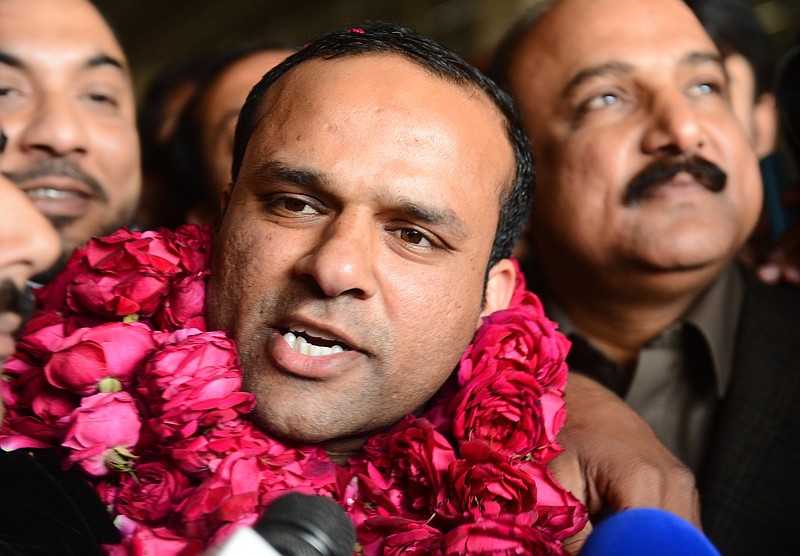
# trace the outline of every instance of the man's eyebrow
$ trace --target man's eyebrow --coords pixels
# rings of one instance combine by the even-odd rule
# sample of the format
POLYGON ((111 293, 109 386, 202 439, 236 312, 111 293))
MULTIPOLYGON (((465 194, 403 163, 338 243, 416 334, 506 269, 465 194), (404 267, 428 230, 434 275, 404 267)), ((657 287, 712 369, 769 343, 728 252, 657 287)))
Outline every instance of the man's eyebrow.
POLYGON ((695 51, 697 52, 692 52, 684 56, 680 61, 681 64, 688 65, 699 65, 708 63, 712 63, 721 67, 724 68, 724 63, 722 55, 715 52, 695 51))
POLYGON ((128 67, 123 61, 106 54, 99 54, 89 59, 83 66, 87 69, 91 69, 99 67, 108 66, 116 67, 124 73, 128 74, 128 67))
MULTIPOLYGON (((335 195, 330 186, 331 180, 325 173, 293 167, 278 161, 271 160, 256 165, 251 174, 254 179, 260 181, 278 181, 293 184, 317 191, 326 195, 335 195)), ((385 204, 390 207, 396 212, 407 215, 411 219, 420 223, 449 227, 452 233, 460 236, 464 235, 463 223, 456 213, 448 208, 427 206, 401 196, 393 196, 384 200, 385 204)))
MULTIPOLYGON (((86 61, 84 68, 89 69, 106 66, 110 66, 115 67, 127 75, 128 67, 123 61, 106 54, 99 54, 86 61)), ((19 69, 25 69, 28 67, 21 58, 7 52, 0 51, 0 63, 9 66, 19 69)))
POLYGON ((634 68, 632 64, 621 62, 611 62, 583 69, 577 74, 567 83, 562 92, 562 97, 566 98, 570 95, 583 83, 593 78, 616 74, 633 72, 634 68))
POLYGON ((26 66, 23 61, 19 58, 13 55, 3 51, 0 51, 0 64, 2 64, 20 69, 24 69, 26 66))
POLYGON ((326 185, 329 181, 324 174, 319 172, 297 168, 278 161, 270 160, 256 165, 252 172, 252 176, 259 181, 269 181, 274 180, 325 191, 328 189, 326 185))

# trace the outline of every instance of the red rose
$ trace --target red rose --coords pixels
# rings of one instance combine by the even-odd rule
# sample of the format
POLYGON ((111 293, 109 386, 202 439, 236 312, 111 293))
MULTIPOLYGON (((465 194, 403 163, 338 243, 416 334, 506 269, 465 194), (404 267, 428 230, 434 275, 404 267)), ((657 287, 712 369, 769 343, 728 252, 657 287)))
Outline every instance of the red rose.
POLYGON ((147 362, 138 391, 150 403, 149 409, 155 418, 150 421, 150 426, 163 439, 170 438, 176 440, 189 437, 201 427, 219 426, 223 423, 237 419, 251 410, 255 402, 254 395, 239 390, 241 386, 241 372, 234 344, 222 331, 195 334, 174 345, 164 346, 147 362))
POLYGON ((135 313, 141 316, 149 316, 159 309, 170 290, 171 280, 181 272, 180 256, 170 240, 172 232, 138 232, 122 229, 109 236, 93 239, 87 244, 82 263, 82 271, 75 276, 67 288, 67 304, 74 312, 86 312, 106 316, 122 316, 135 313))
MULTIPOLYGON (((61 343, 66 335, 64 323, 65 319, 57 313, 48 312, 38 314, 27 323, 18 341, 16 356, 29 362, 44 363, 61 343)), ((10 372, 8 366, 7 361, 6 372, 10 372)))
POLYGON ((449 489, 446 502, 437 509, 437 513, 448 522, 456 523, 470 521, 479 516, 496 516, 509 513, 522 513, 535 511, 537 503, 537 485, 534 477, 518 466, 499 457, 483 442, 472 442, 462 445, 462 455, 466 459, 459 459, 452 463, 448 471, 448 481, 449 489))
POLYGON ((258 514, 261 509, 258 496, 261 481, 271 479, 271 474, 266 471, 266 465, 257 457, 246 457, 241 454, 232 454, 223 460, 212 475, 200 484, 176 509, 176 514, 180 516, 180 527, 189 538, 208 539, 217 528, 226 523, 237 523, 258 514))
POLYGON ((208 269, 210 264, 210 256, 212 241, 212 235, 208 226, 200 226, 188 224, 178 227, 174 232, 173 239, 174 245, 179 254, 180 260, 180 265, 185 269, 188 274, 193 275, 208 269))
POLYGON ((447 533, 444 539, 445 549, 442 553, 448 556, 460 556, 466 554, 480 554, 486 556, 507 556, 525 554, 541 556, 553 555, 564 556, 568 554, 558 541, 546 537, 535 525, 536 513, 514 516, 508 515, 485 519, 477 522, 464 524, 447 533))
POLYGON ((388 479, 392 489, 398 489, 403 495, 400 505, 408 515, 417 516, 422 519, 429 517, 432 511, 442 500, 445 494, 443 481, 448 468, 456 457, 454 450, 445 437, 436 431, 432 424, 425 419, 419 419, 409 415, 386 434, 373 436, 364 447, 365 452, 375 465, 388 479))
POLYGON ((501 360, 513 361, 528 369, 545 388, 563 388, 566 382, 567 369, 564 361, 571 343, 556 329, 556 324, 543 316, 534 316, 534 312, 526 306, 516 308, 496 312, 485 318, 483 326, 477 331, 473 342, 463 357, 458 373, 459 384, 464 384, 480 373, 493 371, 485 367, 486 362, 501 360), (471 364, 464 365, 464 360, 470 360, 471 364))
POLYGON ((177 505, 188 495, 191 488, 188 478, 178 471, 162 462, 141 463, 135 467, 135 474, 127 474, 123 479, 115 499, 117 512, 135 520, 152 526, 164 524, 165 520, 174 510, 177 505))
MULTIPOLYGON (((156 346, 151 328, 141 323, 132 323, 112 322, 89 328, 81 328, 63 340, 44 368, 48 380, 53 386, 83 395, 90 395, 101 390, 100 381, 109 378, 118 382, 116 389, 129 385, 133 375, 156 346)), ((114 387, 110 385, 108 391, 114 391, 114 387)))
POLYGON ((120 515, 115 521, 115 525, 120 529, 123 536, 123 543, 102 546, 104 555, 111 556, 183 556, 191 554, 201 554, 204 548, 203 544, 195 540, 186 539, 176 532, 165 527, 158 527, 150 528, 145 525, 137 523, 120 515))
POLYGON ((543 433, 544 416, 541 402, 542 390, 536 378, 525 370, 519 370, 515 362, 499 360, 487 368, 490 372, 481 373, 465 384, 450 403, 449 411, 453 416, 453 434, 459 442, 481 440, 492 446, 495 451, 507 457, 529 455, 547 438, 543 433))
POLYGON ((399 517, 377 517, 367 520, 358 531, 358 541, 362 548, 363 556, 424 556, 440 554, 443 536, 441 532, 430 526, 425 521, 411 520, 399 517))
POLYGON ((81 406, 72 413, 63 446, 70 450, 68 461, 77 465, 87 473, 97 477, 107 475, 115 469, 127 469, 133 450, 138 442, 141 425, 140 417, 133 399, 127 392, 122 391, 113 393, 93 395, 82 399, 81 406))

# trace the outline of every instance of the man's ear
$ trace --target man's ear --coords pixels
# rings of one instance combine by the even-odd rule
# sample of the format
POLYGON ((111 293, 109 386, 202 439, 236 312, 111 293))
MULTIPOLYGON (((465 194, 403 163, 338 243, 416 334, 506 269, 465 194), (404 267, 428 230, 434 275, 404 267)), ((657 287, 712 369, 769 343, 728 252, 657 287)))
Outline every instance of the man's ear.
POLYGON ((220 210, 219 214, 224 215, 231 198, 233 187, 233 182, 230 180, 223 190, 220 199, 220 210))
MULTIPOLYGON (((513 295, 516 278, 516 272, 514 264, 508 259, 502 259, 492 267, 489 271, 485 294, 485 303, 482 311, 480 317, 486 316, 496 311, 508 308, 513 295)), ((482 323, 478 318, 478 327, 482 323)))
POLYGON ((778 125, 778 114, 775 95, 768 92, 760 95, 754 108, 753 115, 754 150, 759 158, 763 158, 773 152, 775 148, 778 125))

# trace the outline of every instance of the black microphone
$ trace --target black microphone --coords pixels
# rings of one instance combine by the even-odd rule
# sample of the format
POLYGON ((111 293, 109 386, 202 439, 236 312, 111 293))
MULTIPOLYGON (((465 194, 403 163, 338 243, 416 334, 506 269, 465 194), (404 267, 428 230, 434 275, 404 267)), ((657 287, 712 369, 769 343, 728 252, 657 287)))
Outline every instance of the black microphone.
POLYGON ((291 493, 274 500, 252 529, 245 527, 239 529, 214 555, 221 556, 245 555, 260 556, 351 556, 354 550, 356 538, 354 526, 344 510, 330 498, 319 496, 291 493))
POLYGON ((291 493, 277 499, 272 503, 253 528, 261 535, 280 553, 285 556, 349 556, 353 553, 356 539, 354 526, 344 510, 330 498, 296 493, 291 493))

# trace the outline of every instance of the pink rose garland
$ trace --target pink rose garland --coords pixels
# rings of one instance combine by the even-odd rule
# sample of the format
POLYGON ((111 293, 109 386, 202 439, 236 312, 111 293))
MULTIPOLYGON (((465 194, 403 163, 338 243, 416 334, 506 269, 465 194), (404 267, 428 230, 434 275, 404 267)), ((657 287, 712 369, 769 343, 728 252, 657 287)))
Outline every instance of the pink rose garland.
POLYGON ((123 536, 122 544, 106 547, 107 554, 197 554, 228 537, 239 526, 252 524, 272 500, 290 490, 335 497, 348 512, 357 528, 361 554, 565 554, 561 542, 581 529, 587 520, 584 507, 553 480, 545 465, 561 450, 555 439, 565 420, 563 390, 567 378, 564 359, 570 344, 544 315, 537 297, 526 291, 520 274, 511 309, 488 316, 452 377, 423 417, 408 416, 386 433, 375 435, 345 468, 332 464, 319 446, 298 446, 265 434, 247 419, 255 398, 241 390, 241 371, 233 342, 222 332, 205 332, 205 296, 211 241, 208 229, 188 225, 173 231, 134 232, 123 229, 77 250, 64 273, 38 293, 40 312, 28 325, 15 355, 7 361, 3 395, 7 408, 0 444, 5 449, 49 447, 62 452, 66 466, 74 465, 87 477, 111 512, 123 536))

